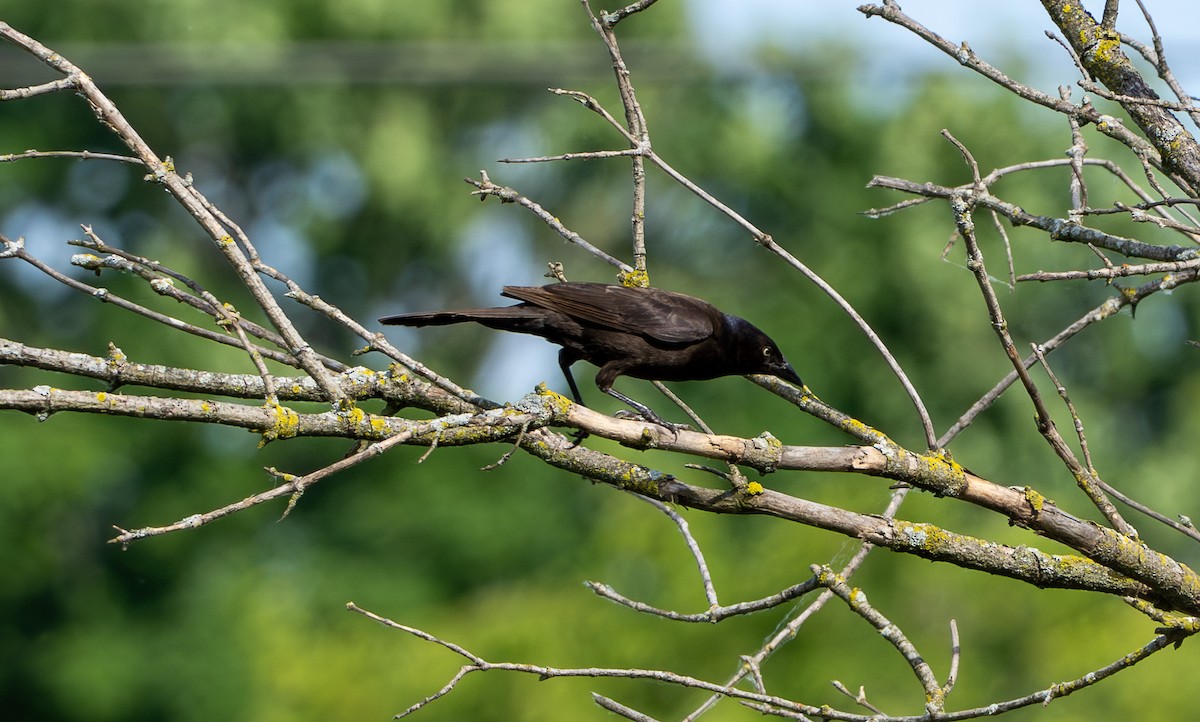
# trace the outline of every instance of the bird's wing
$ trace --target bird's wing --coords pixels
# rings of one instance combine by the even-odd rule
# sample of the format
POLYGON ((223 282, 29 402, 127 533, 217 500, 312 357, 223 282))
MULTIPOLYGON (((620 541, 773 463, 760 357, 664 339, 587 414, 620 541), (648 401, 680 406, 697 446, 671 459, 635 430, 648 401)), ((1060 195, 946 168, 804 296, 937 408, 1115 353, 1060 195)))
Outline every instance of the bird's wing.
POLYGON ((504 287, 502 295, 565 314, 580 321, 624 332, 636 334, 668 343, 685 343, 698 341, 713 335, 715 322, 723 314, 710 304, 694 297, 654 288, 633 288, 608 284, 571 282, 539 287, 504 287))

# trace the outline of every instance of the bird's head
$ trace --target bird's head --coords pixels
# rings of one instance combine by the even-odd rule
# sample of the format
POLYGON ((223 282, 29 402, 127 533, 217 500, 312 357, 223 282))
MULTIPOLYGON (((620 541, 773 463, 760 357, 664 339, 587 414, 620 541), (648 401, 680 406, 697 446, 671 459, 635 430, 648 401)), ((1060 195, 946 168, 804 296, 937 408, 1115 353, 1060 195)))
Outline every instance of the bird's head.
POLYGON ((742 374, 764 374, 771 375, 802 387, 803 382, 797 373, 771 338, 747 321, 738 317, 727 315, 727 325, 732 333, 729 342, 734 349, 740 367, 736 372, 742 374))

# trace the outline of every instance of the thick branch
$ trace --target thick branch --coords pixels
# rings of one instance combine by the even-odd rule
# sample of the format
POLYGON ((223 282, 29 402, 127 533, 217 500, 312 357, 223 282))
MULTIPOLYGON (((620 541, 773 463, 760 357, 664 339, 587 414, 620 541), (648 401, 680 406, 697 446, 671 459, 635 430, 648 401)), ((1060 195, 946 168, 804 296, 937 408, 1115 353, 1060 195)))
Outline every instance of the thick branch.
POLYGON ((1043 6, 1077 54, 1085 69, 1118 96, 1130 98, 1135 102, 1122 100, 1121 105, 1139 127, 1161 155, 1163 167, 1177 184, 1191 195, 1196 195, 1200 189, 1200 148, 1195 139, 1169 110, 1155 103, 1136 102, 1137 99, 1158 101, 1159 97, 1148 85, 1122 50, 1120 35, 1112 28, 1098 23, 1076 0, 1043 0, 1043 6))

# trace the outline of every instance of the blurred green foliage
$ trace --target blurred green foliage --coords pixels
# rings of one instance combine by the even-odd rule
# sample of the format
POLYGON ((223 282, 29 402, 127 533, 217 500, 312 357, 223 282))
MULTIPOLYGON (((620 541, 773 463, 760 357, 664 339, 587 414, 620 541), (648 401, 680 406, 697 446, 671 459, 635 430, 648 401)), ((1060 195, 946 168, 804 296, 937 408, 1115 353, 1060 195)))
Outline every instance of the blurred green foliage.
MULTIPOLYGON (((205 528, 118 548, 103 544, 112 527, 166 523, 266 489, 265 465, 301 474, 337 459, 347 442, 296 439, 257 450, 255 436, 231 430, 59 414, 42 423, 11 413, 0 418, 0 535, 4 558, 0 590, 0 703, 11 720, 382 720, 442 686, 463 660, 341 610, 347 600, 460 643, 491 661, 655 668, 722 680, 783 621, 778 611, 698 627, 667 624, 597 600, 578 583, 593 578, 655 605, 696 612, 705 606, 692 562, 672 525, 644 503, 517 456, 494 472, 479 472, 505 448, 439 449, 418 466, 421 449, 403 448, 312 488, 283 523, 279 507, 253 509, 205 528)), ((622 146, 597 117, 544 88, 584 89, 620 115, 604 52, 576 2, 459 0, 435 3, 190 1, 40 3, 9 2, 1 18, 93 71, 134 126, 254 238, 266 260, 353 315, 495 301, 501 283, 541 283, 545 261, 561 260, 574 280, 610 280, 614 273, 570 246, 518 208, 474 201, 462 179, 484 167, 611 253, 628 258, 629 174, 625 161, 503 166, 496 159, 622 146), (259 71, 300 48, 312 77, 259 71), (239 53, 250 78, 204 74, 239 53), (415 70, 407 78, 385 68, 392 52, 415 70), (160 70, 171 82, 129 81, 160 70)), ((953 224, 936 203, 873 222, 858 213, 900 199, 863 186, 876 173, 954 185, 970 172, 937 131, 949 127, 986 168, 1060 156, 1070 142, 1064 121, 1028 109, 956 68, 920 80, 892 105, 862 101, 858 51, 835 45, 797 53, 765 52, 734 73, 706 62, 673 2, 620 26, 657 150, 678 169, 754 221, 840 289, 893 348, 943 428, 1007 370, 958 247, 939 261, 953 224)), ((948 619, 957 617, 965 647, 955 709, 1018 696, 1107 663, 1150 639, 1153 626, 1115 600, 1035 588, 877 551, 854 581, 908 633, 942 675, 948 666, 948 619)), ((647 225, 654 285, 698 294, 765 327, 821 397, 917 449, 923 441, 911 406, 874 352, 830 302, 700 201, 652 170, 647 225)), ((1196 353, 1183 347, 1199 307, 1189 288, 1091 330, 1052 359, 1082 413, 1101 474, 1170 513, 1197 513, 1196 458, 1184 453, 1195 428, 1196 353)), ((39 159, 0 166, 0 230, 66 272, 78 223, 91 224, 107 242, 165 262, 250 313, 250 301, 194 223, 129 165, 39 159)), ((110 340, 136 361, 251 373, 242 355, 177 335, 47 281, 9 261, 0 264, 0 327, 6 337, 103 356, 110 340)), ((773 693, 847 707, 828 680, 866 686, 872 702, 893 713, 919 713, 920 689, 888 646, 859 620, 832 604, 763 670, 773 693)), ((725 602, 762 596, 806 577, 809 563, 847 561, 853 542, 772 519, 687 515, 725 602)), ((470 677, 419 719, 548 720, 602 717, 587 695, 596 690, 654 715, 677 718, 703 697, 659 684, 605 680, 537 681, 498 672, 470 677)), ((560 386, 552 347, 460 327, 394 336, 427 364, 498 399, 512 400, 543 379, 560 386)), ((1031 484, 1082 516, 1090 513, 1033 429, 1030 404, 1011 392, 951 447, 960 461, 1001 484, 1031 484)), ((1012 717, 1181 719, 1195 708, 1193 643, 1087 692, 1012 717)), ((676 387, 719 431, 752 436, 767 428, 790 444, 843 444, 845 439, 737 378, 676 387)), ((37 148, 121 151, 77 98, 62 94, 0 105, 0 154, 37 148)), ((1107 296, 1100 284, 1025 286, 1002 296, 1018 339, 1043 340, 1107 296)), ((866 512, 881 511, 888 490, 869 478, 784 473, 762 481, 785 491, 866 512)), ((900 515, 1001 541, 1052 547, 978 510, 913 494, 900 515)), ((1066 170, 1016 175, 995 189, 1037 213, 1066 213, 1066 170)), ((1094 265, 1089 251, 1011 229, 1018 271, 1094 265)), ((324 352, 347 359, 357 340, 298 307, 300 329, 324 352)), ((201 322, 129 278, 93 279, 134 300, 201 322)), ((0 367, 4 387, 87 382, 0 367)), ((993 275, 1004 276, 1000 238, 980 222, 993 275)), ((648 452, 635 458, 699 481, 678 459, 648 452)), ((1096 198, 1120 191, 1098 172, 1089 175, 1096 198)), ((8 72, 39 74, 36 64, 5 54, 8 72)), ((725 702, 708 719, 747 719, 749 713, 725 702)), ((1147 530, 1153 545, 1184 554, 1181 541, 1147 530)), ((1154 230, 1109 222, 1115 231, 1161 240, 1154 230)), ((629 381, 630 394, 653 399, 650 387, 629 381)))

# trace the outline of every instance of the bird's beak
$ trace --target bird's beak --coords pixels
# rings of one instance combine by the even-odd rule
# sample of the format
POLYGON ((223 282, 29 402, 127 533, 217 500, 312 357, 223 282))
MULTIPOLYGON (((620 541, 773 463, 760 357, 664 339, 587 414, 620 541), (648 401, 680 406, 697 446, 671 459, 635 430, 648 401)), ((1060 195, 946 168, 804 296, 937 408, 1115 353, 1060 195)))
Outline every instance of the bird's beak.
POLYGON ((774 371, 774 375, 782 380, 787 381, 803 388, 804 384, 790 363, 784 362, 781 366, 774 371))

